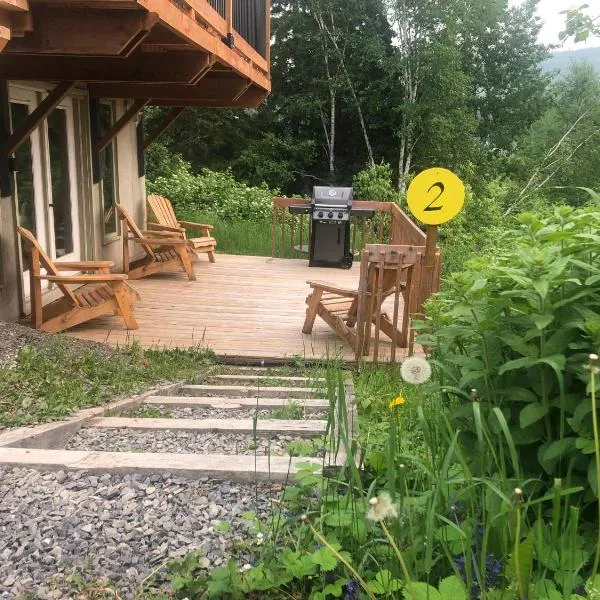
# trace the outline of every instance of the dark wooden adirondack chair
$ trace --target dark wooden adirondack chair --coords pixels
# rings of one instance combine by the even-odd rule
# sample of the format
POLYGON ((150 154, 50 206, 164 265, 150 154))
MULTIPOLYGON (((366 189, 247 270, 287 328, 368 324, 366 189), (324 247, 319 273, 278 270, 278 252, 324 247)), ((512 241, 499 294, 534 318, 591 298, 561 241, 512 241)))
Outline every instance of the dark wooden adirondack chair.
POLYGON ((181 269, 188 275, 189 280, 196 280, 188 250, 188 241, 177 233, 146 230, 140 230, 132 217, 124 207, 116 206, 123 225, 123 269, 130 279, 137 279, 168 270, 181 269), (129 253, 129 241, 140 245, 145 252, 145 256, 139 259, 131 261, 129 253))
POLYGON ((214 256, 217 243, 216 239, 212 235, 213 228, 211 225, 201 224, 183 221, 179 221, 177 218, 170 200, 162 196, 156 195, 149 195, 147 199, 148 207, 156 219, 158 223, 148 223, 148 228, 153 231, 168 232, 181 235, 183 238, 188 240, 188 248, 192 256, 196 259, 198 254, 203 253, 207 254, 210 262, 215 262, 214 256), (198 230, 203 234, 202 237, 187 238, 187 230, 198 230))
POLYGON ((68 262, 52 261, 42 248, 33 233, 25 228, 19 227, 18 232, 25 242, 30 255, 31 323, 35 328, 50 332, 58 332, 107 314, 120 315, 128 329, 137 329, 138 326, 133 314, 133 304, 140 297, 126 282, 128 278, 122 274, 111 274, 110 269, 114 264, 109 261, 90 261, 68 262), (55 283, 62 293, 62 297, 42 307, 42 279, 55 283), (82 272, 82 274, 64 275, 63 272, 70 272, 82 272), (72 290, 71 285, 79 286, 72 290), (44 268, 46 273, 42 274, 44 268))
POLYGON ((358 289, 347 289, 331 284, 319 281, 307 281, 313 291, 307 298, 308 309, 302 333, 311 333, 317 316, 324 320, 336 333, 354 348, 357 359, 369 354, 371 345, 371 329, 375 326, 374 355, 378 357, 381 331, 391 339, 391 357, 394 361, 397 347, 409 348, 412 353, 412 337, 410 333, 411 292, 419 271, 417 267, 422 263, 425 253, 425 247, 373 244, 365 247, 361 254, 360 276, 358 289), (393 295, 393 312, 391 316, 383 310, 383 303, 393 295), (400 321, 400 297, 403 298, 402 320, 400 321))

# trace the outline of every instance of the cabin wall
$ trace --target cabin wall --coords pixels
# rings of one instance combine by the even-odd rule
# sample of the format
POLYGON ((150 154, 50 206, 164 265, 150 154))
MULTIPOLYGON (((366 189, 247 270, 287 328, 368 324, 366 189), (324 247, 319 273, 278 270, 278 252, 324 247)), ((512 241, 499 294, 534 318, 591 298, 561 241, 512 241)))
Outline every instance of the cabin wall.
MULTIPOLYGON (((75 140, 77 159, 78 223, 81 260, 110 260, 115 262, 115 272, 122 272, 122 241, 120 223, 116 235, 104 236, 103 210, 100 184, 93 182, 92 165, 92 146, 90 134, 90 119, 87 93, 84 87, 73 93, 74 102, 75 140)), ((16 228, 19 221, 16 196, 0 198, 0 320, 15 321, 29 312, 28 292, 23 281, 19 243, 16 228)), ((117 182, 117 201, 128 209, 141 227, 145 227, 146 217, 145 194, 145 179, 138 175, 136 124, 135 119, 120 131, 116 139, 115 145, 117 182)), ((121 117, 129 105, 125 99, 114 102, 116 120, 121 117)), ((59 296, 56 289, 48 288, 44 294, 44 305, 59 296)), ((140 249, 129 247, 133 257, 140 249)), ((35 89, 39 90, 44 84, 36 84, 35 89)), ((49 83, 48 88, 54 87, 49 83)))

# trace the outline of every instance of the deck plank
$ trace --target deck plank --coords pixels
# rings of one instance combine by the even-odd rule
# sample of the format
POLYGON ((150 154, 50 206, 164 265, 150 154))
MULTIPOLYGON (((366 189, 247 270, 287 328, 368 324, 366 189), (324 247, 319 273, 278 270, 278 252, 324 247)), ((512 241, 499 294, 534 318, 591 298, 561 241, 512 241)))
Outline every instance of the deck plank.
MULTIPOLYGON (((139 325, 139 330, 128 332, 119 318, 109 316, 97 319, 69 331, 69 335, 119 346, 136 339, 143 347, 189 347, 197 345, 208 347, 218 355, 229 357, 277 359, 296 357, 321 360, 330 356, 353 361, 353 352, 350 346, 336 336, 322 320, 317 318, 312 335, 301 334, 306 310, 305 299, 311 290, 305 281, 313 279, 325 280, 342 287, 355 288, 358 284, 359 268, 357 264, 351 269, 309 268, 306 260, 298 260, 217 254, 217 262, 199 261, 194 264, 197 280, 189 282, 183 273, 164 273, 129 283, 139 292, 141 299, 135 306, 135 316, 139 325)), ((402 357, 406 351, 400 348, 397 355, 402 357)))

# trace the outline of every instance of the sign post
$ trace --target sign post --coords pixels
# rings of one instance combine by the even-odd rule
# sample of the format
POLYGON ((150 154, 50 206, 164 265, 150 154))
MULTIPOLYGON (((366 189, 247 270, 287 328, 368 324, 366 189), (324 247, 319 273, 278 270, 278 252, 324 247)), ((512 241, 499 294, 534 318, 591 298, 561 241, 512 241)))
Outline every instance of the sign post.
POLYGON ((427 225, 426 256, 426 264, 430 266, 434 265, 438 226, 456 217, 463 207, 465 198, 465 190, 463 182, 452 172, 443 168, 433 168, 422 172, 415 177, 407 192, 407 201, 409 209, 416 219, 427 225))

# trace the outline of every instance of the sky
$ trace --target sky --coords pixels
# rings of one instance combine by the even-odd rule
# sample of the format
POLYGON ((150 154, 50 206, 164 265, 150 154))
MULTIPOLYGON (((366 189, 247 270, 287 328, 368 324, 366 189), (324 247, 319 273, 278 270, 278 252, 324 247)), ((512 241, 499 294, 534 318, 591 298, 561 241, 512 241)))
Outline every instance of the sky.
MULTIPOLYGON (((555 43, 559 43, 559 34, 564 28, 565 15, 559 13, 570 8, 575 8, 587 3, 592 7, 596 2, 596 0, 540 0, 538 10, 539 15, 544 23, 544 27, 539 40, 546 44, 555 43)), ((572 42, 565 43, 563 47, 565 50, 570 49, 576 49, 595 46, 600 46, 600 38, 593 38, 584 43, 573 44, 572 42)), ((515 4, 520 3, 520 0, 512 0, 515 4)))

